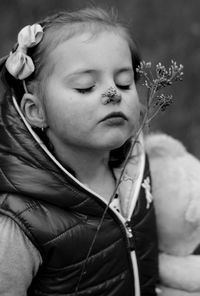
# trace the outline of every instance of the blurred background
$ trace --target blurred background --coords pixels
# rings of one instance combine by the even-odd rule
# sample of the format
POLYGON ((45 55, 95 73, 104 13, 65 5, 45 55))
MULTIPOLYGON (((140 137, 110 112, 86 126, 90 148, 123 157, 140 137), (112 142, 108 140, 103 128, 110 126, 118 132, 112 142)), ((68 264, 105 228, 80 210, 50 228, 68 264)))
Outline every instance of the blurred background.
POLYGON ((99 6, 105 8, 109 8, 114 7, 118 9, 120 15, 128 24, 139 46, 143 60, 147 61, 151 61, 154 65, 160 62, 169 67, 171 59, 175 60, 179 64, 184 64, 184 80, 176 84, 172 87, 168 89, 168 93, 173 95, 174 101, 172 105, 164 112, 159 114, 151 124, 150 131, 163 131, 175 137, 183 142, 189 151, 200 158, 200 80, 199 76, 200 72, 200 0, 194 0, 190 1, 176 0, 167 1, 163 0, 92 0, 94 1, 81 0, 0 0, 0 56, 8 54, 16 40, 17 33, 24 25, 31 24, 48 15, 61 9, 75 10, 90 5, 99 6))

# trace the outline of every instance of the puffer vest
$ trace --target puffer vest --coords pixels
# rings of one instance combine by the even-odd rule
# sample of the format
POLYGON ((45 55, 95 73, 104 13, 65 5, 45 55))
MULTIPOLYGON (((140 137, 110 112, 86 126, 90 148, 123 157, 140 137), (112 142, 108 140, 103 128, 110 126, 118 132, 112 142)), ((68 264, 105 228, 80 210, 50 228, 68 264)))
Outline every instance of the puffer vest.
MULTIPOLYGON (((0 213, 10 217, 17 223, 39 251, 42 257, 42 264, 28 291, 28 296, 62 296, 89 296, 156 296, 155 287, 157 279, 157 236, 153 203, 147 204, 145 188, 140 188, 135 206, 129 221, 124 221, 109 207, 97 235, 96 234, 107 205, 103 200, 79 184, 75 179, 61 170, 49 157, 31 135, 16 108, 12 99, 13 94, 1 80, 0 92, 0 213), (138 281, 139 277, 141 295, 137 287, 138 281), (129 235, 130 229, 133 235, 129 235)), ((149 176, 148 160, 146 163, 142 182, 149 176)))
MULTIPOLYGON (((152 204, 147 210, 145 191, 141 188, 139 197, 130 222, 128 226, 132 228, 133 238, 129 239, 127 236, 125 227, 113 211, 109 208, 87 261, 85 261, 102 216, 106 205, 100 200, 85 192, 81 192, 75 188, 71 192, 76 203, 69 208, 41 201, 15 194, 0 194, 0 212, 5 214, 14 219, 41 253, 43 263, 27 294, 33 296, 40 295, 96 295, 119 296, 123 295, 134 296, 134 271, 131 260, 131 251, 135 249, 137 256, 137 262, 139 270, 139 276, 141 288, 141 295, 146 296, 155 295, 155 286, 157 278, 157 267, 156 228, 154 216, 154 210, 152 204), (80 281, 81 272, 84 267, 84 272, 80 281), (84 201, 80 200, 80 195, 84 196, 84 201), (78 284, 78 289, 77 294, 75 292, 78 284)), ((144 178, 149 175, 148 168, 146 168, 144 178)), ((66 199, 71 198, 66 195, 66 199)))

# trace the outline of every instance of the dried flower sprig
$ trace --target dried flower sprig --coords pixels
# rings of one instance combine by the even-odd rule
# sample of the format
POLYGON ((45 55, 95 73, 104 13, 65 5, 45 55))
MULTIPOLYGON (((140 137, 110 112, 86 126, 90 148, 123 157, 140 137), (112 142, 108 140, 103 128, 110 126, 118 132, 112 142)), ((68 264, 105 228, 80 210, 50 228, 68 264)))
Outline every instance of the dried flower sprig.
POLYGON ((145 122, 146 125, 157 115, 159 111, 163 111, 173 102, 172 95, 158 94, 159 91, 164 88, 171 85, 175 82, 182 81, 183 77, 183 64, 178 66, 176 62, 172 60, 169 68, 168 69, 160 63, 156 64, 155 72, 154 74, 152 70, 152 66, 151 62, 142 61, 139 66, 136 70, 140 75, 140 76, 144 78, 144 82, 143 85, 148 89, 148 93, 146 101, 146 105, 145 122))
POLYGON ((139 136, 143 130, 146 125, 149 125, 150 121, 157 115, 159 111, 164 111, 172 102, 172 95, 159 94, 158 92, 163 88, 170 86, 175 82, 183 80, 183 66, 181 63, 178 67, 176 62, 172 60, 169 68, 168 69, 160 63, 156 64, 155 75, 153 74, 151 62, 142 61, 136 70, 140 75, 144 77, 145 80, 143 84, 148 90, 146 101, 146 106, 142 121, 138 130, 132 141, 131 146, 124 162, 122 170, 114 191, 110 199, 109 205, 116 194, 127 164, 134 147, 138 140, 139 136))
POLYGON ((171 63, 170 67, 168 69, 159 62, 156 66, 155 73, 156 71, 156 75, 155 79, 151 68, 152 66, 151 62, 148 62, 142 61, 136 70, 139 74, 145 77, 145 84, 148 89, 156 88, 156 91, 166 86, 172 85, 173 82, 182 80, 183 76, 183 65, 180 64, 179 67, 176 62, 172 60, 171 63))

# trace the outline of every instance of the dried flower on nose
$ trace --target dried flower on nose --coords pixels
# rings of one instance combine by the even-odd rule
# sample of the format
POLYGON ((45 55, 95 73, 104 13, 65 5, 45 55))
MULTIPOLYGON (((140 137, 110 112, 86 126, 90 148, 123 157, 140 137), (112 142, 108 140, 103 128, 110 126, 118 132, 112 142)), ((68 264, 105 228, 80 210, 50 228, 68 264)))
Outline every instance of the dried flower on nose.
POLYGON ((102 97, 107 97, 111 98, 117 95, 117 91, 114 87, 110 87, 107 91, 102 94, 102 97))

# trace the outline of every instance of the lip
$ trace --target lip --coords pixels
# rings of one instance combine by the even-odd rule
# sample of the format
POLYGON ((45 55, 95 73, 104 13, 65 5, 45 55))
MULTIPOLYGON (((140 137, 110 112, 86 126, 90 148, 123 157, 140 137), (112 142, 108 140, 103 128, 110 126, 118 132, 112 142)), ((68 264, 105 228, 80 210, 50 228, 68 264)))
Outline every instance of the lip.
POLYGON ((112 112, 108 114, 99 122, 105 121, 109 119, 116 118, 121 118, 125 120, 128 120, 124 113, 120 112, 112 112))

